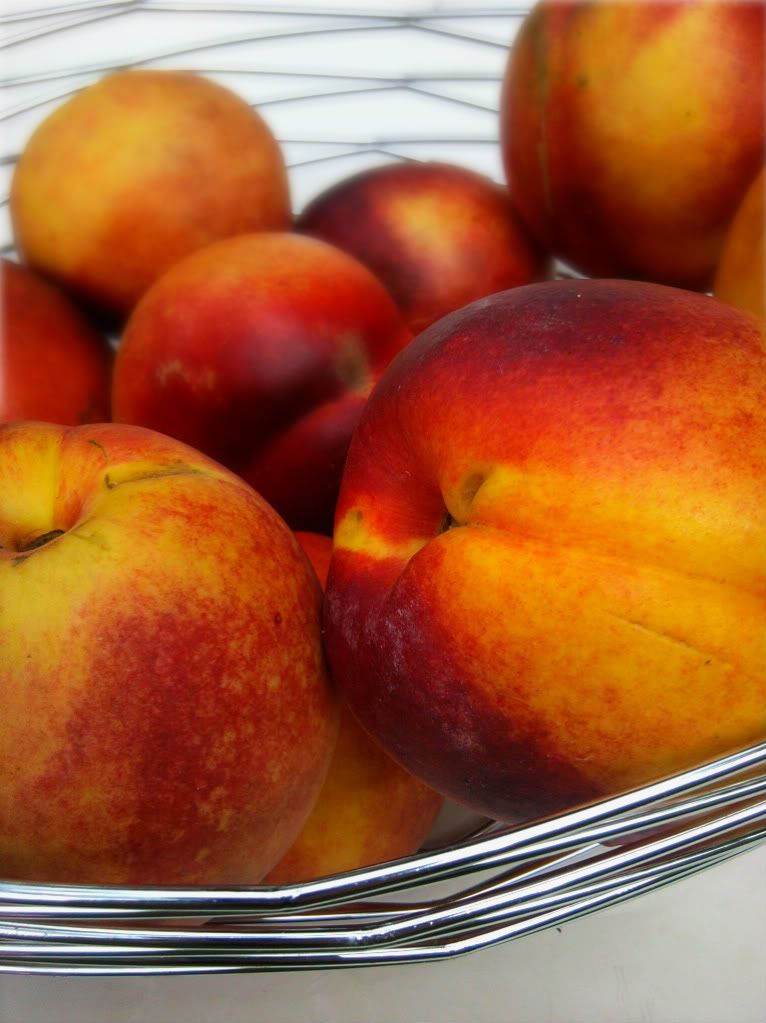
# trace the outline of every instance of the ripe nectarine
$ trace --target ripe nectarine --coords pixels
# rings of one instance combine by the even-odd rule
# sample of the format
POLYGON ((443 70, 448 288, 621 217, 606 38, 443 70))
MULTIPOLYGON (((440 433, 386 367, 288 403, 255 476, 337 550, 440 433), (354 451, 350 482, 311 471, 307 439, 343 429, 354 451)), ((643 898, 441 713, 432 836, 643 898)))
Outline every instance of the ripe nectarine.
POLYGON ((322 784, 335 738, 336 706, 324 669, 319 627, 321 591, 300 546, 278 516, 240 479, 190 448, 151 431, 113 424, 69 428, 37 423, 0 426, 0 877, 41 881, 134 884, 255 884, 279 860, 301 829, 322 784))
POLYGON ((370 268, 389 290, 415 334, 444 315, 486 295, 536 280, 543 275, 543 256, 518 218, 505 188, 472 170, 443 163, 414 161, 371 169, 337 184, 313 200, 297 220, 297 229, 339 246, 370 268))
POLYGON ((517 208, 540 244, 578 269, 594 276, 639 278, 696 289, 710 286, 727 227, 743 192, 764 161, 764 3, 735 0, 600 0, 541 0, 526 18, 513 44, 506 73, 501 110, 503 155, 509 184, 517 208))
POLYGON ((360 720, 400 763, 438 790, 494 818, 536 815, 630 787, 760 738, 766 733, 766 355, 755 319, 712 298, 664 286, 626 281, 564 281, 526 286, 474 303, 423 332, 391 365, 369 399, 351 445, 339 500, 325 604, 325 640, 333 675, 360 720))
POLYGON ((7 260, 1 260, 0 268, 0 422, 19 420, 40 420, 68 425, 109 420, 112 355, 106 340, 63 292, 29 269, 7 260))
POLYGON ((116 316, 124 316, 153 281, 179 258, 220 238, 258 230, 286 229, 291 219, 286 171, 280 149, 264 120, 234 92, 202 76, 167 70, 113 72, 62 104, 39 125, 25 147, 15 169, 11 191, 11 214, 17 245, 25 260, 90 302, 116 316))
POLYGON ((336 497, 349 439, 372 383, 411 336, 389 295, 372 273, 347 254, 320 241, 297 235, 264 233, 225 240, 189 256, 166 273, 146 294, 127 323, 115 364, 113 395, 114 419, 146 426, 178 438, 219 460, 248 480, 294 528, 330 533, 336 497))

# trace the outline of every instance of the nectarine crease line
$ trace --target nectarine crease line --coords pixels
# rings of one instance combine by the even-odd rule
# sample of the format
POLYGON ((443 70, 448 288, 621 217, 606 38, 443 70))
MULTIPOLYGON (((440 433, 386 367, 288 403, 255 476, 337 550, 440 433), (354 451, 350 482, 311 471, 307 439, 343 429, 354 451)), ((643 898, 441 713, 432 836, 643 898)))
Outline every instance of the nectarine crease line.
MULTIPOLYGON (((729 667, 735 667, 731 663, 710 652, 705 650, 698 646, 689 642, 682 637, 621 615, 609 612, 611 617, 623 622, 631 627, 650 634, 668 642, 675 644, 691 651, 706 659, 706 664, 714 661, 719 664, 724 664, 729 667)), ((694 578, 707 578, 698 575, 694 578)), ((708 581, 716 582, 715 578, 708 581)))

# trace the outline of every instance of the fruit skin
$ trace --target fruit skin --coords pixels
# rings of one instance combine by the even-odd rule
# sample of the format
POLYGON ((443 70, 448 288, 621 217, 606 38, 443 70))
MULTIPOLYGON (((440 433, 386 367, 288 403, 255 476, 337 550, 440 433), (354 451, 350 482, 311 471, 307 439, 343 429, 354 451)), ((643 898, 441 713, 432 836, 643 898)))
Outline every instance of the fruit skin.
POLYGON ((133 884, 255 884, 283 854, 301 828, 321 786, 335 739, 336 703, 324 670, 319 629, 321 592, 300 547, 275 513, 245 483, 192 449, 150 431, 112 424, 67 428, 34 422, 0 426, 0 859, 0 876, 28 880, 133 884), (28 545, 53 529, 65 532, 34 549, 28 545))
POLYGON ((501 100, 501 139, 507 179, 518 210, 537 240, 571 265, 593 276, 639 278, 696 289, 709 287, 727 227, 742 194, 764 160, 764 3, 696 0, 661 2, 538 2, 522 24, 510 52, 501 100))
POLYGON ((325 598, 325 644, 334 678, 360 720, 398 761, 438 790, 494 818, 528 817, 621 790, 762 737, 766 729, 766 520, 763 503, 766 475, 766 357, 754 318, 708 297, 668 287, 627 281, 562 281, 524 287, 472 304, 421 334, 387 371, 368 402, 351 446, 338 505, 333 556, 325 598))
POLYGON ((2 342, 2 364, 0 368, 0 422, 27 419, 43 420, 69 425, 109 420, 112 356, 107 342, 64 293, 29 269, 4 259, 0 263, 0 338, 2 342))
POLYGON ((369 267, 389 289, 413 332, 417 333, 444 315, 486 295, 537 280, 544 275, 544 259, 517 216, 505 188, 482 175, 462 167, 436 162, 412 162, 373 168, 341 182, 314 199, 298 218, 296 228, 340 247, 369 267))
POLYGON ((18 162, 11 186, 11 214, 17 245, 25 260, 100 308, 121 318, 162 272, 185 255, 220 238, 260 230, 282 230, 292 222, 287 177, 280 148, 265 122, 245 101, 226 88, 200 76, 174 70, 140 71, 111 73, 58 107, 32 134, 18 162))
POLYGON ((174 436, 214 457, 247 479, 294 528, 329 533, 348 442, 373 381, 411 337, 391 298, 369 271, 351 257, 322 242, 296 235, 263 233, 225 240, 190 256, 167 272, 149 291, 127 323, 116 360, 113 384, 113 414, 116 421, 137 423, 174 436))
POLYGON ((766 276, 765 261, 766 239, 764 235, 766 172, 763 167, 746 192, 729 227, 713 284, 713 292, 718 298, 753 314, 760 320, 762 327, 766 321, 766 276))
MULTIPOLYGON (((318 799, 301 833, 283 858, 263 881, 268 884, 289 884, 343 872, 399 858, 416 852, 429 834, 443 803, 442 797, 393 761, 358 723, 346 705, 342 703, 338 737, 328 773, 318 799)), ((309 533, 298 533, 297 538, 306 552, 322 584, 326 581, 332 547, 330 538, 309 533)))

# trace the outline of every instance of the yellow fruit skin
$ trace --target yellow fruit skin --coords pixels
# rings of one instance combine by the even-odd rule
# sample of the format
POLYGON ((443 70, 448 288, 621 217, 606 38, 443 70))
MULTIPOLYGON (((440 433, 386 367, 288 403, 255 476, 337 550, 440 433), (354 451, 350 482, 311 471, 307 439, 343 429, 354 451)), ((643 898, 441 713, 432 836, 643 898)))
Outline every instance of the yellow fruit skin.
POLYGON ((302 826, 323 781, 335 739, 336 703, 324 672, 319 630, 320 590, 301 549, 280 519, 245 483, 192 449, 146 429, 116 425, 70 428, 22 423, 0 429, 0 876, 33 880, 129 884, 256 883, 284 853, 302 826))
POLYGON ((249 231, 286 229, 292 222, 287 177, 281 150, 263 119, 231 91, 203 77, 175 71, 121 71, 108 75, 58 107, 32 134, 15 168, 11 191, 11 213, 17 245, 26 261, 94 304, 119 317, 127 313, 152 282, 181 257, 216 240, 249 231))

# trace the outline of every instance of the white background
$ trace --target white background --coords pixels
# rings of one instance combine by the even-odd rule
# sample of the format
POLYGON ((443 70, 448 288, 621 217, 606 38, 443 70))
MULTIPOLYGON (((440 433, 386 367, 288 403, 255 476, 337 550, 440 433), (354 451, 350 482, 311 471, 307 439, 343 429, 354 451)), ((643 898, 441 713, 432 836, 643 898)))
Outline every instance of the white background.
MULTIPOLYGON (((765 1023, 766 1014, 766 851, 764 847, 671 888, 569 925, 450 962, 416 966, 311 973, 141 979, 0 977, 0 1023, 180 1023, 252 1021, 267 1023, 459 1023, 765 1023)), ((509 5, 495 7, 465 0, 458 7, 471 18, 456 18, 457 4, 358 3, 300 3, 315 12, 299 24, 292 5, 275 1, 266 15, 220 10, 213 16, 177 11, 132 12, 81 25, 71 14, 5 24, 4 73, 15 81, 4 90, 2 157, 17 153, 30 130, 67 92, 98 77, 100 65, 154 56, 156 65, 203 68, 256 103, 285 143, 296 209, 327 184, 366 166, 399 157, 435 157, 460 162, 501 178, 497 143, 497 78, 502 72, 506 47, 518 25, 509 5), (333 19, 354 31, 296 36, 296 29, 327 26, 324 9, 382 16, 373 26, 333 19), (433 12, 437 5, 446 17, 414 30, 393 26, 384 16, 400 10, 433 12), (181 47, 224 38, 230 45, 172 55, 181 47), (39 29, 57 24, 71 27, 43 37, 39 29), (317 92, 344 92, 320 100, 301 98, 317 92)), ((38 4, 7 4, 4 12, 28 12, 38 4)), ((7 161, 0 184, 4 197, 13 163, 7 161)), ((11 243, 7 218, 0 244, 11 243)))

